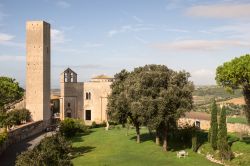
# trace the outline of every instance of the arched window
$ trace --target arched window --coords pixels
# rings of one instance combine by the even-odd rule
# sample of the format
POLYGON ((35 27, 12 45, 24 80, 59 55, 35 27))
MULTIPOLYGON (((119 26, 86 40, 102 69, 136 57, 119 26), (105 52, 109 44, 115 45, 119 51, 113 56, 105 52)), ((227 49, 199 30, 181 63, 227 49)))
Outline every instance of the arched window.
POLYGON ((70 80, 71 78, 71 82, 73 82, 73 73, 71 73, 70 80))
POLYGON ((64 73, 64 82, 67 82, 67 73, 64 73))

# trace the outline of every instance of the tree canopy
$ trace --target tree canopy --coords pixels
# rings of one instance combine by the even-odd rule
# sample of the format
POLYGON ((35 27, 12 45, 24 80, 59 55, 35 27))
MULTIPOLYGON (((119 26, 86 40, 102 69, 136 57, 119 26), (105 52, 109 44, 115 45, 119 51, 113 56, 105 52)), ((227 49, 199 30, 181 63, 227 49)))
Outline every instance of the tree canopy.
POLYGON ((24 89, 20 87, 18 82, 14 79, 6 77, 0 77, 0 109, 2 109, 5 104, 8 104, 13 102, 17 100, 22 98, 24 93, 24 89))
POLYGON ((247 117, 249 123, 250 125, 250 55, 246 53, 246 55, 239 57, 237 57, 230 61, 225 63, 217 68, 216 73, 216 78, 217 84, 218 84, 228 89, 233 90, 238 88, 242 88, 244 97, 246 104, 245 113, 247 117))
MULTIPOLYGON (((163 65, 146 65, 143 67, 139 67, 130 72, 123 70, 119 73, 115 75, 115 80, 111 86, 112 92, 108 99, 109 99, 108 106, 108 112, 111 118, 125 124, 128 117, 135 126, 137 134, 137 142, 140 143, 140 125, 147 125, 150 129, 165 133, 164 140, 167 140, 167 131, 171 126, 176 124, 176 121, 184 112, 192 109, 192 99, 193 83, 187 80, 190 76, 186 71, 176 72, 163 65)), ((165 144, 165 150, 167 147, 165 144)))

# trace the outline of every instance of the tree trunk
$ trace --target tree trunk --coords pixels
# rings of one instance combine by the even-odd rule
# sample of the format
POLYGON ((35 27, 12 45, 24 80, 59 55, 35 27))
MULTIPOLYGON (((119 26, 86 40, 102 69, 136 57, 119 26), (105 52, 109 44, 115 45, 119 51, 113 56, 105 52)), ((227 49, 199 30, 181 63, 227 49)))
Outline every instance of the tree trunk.
POLYGON ((167 128, 164 129, 163 138, 163 150, 166 151, 167 151, 168 146, 167 143, 167 128))
POLYGON ((156 140, 155 141, 156 145, 160 145, 160 142, 159 131, 160 130, 156 129, 156 140))
POLYGON ((139 126, 136 126, 136 130, 137 138, 137 143, 140 143, 140 130, 139 126))
POLYGON ((128 136, 128 133, 130 128, 130 124, 127 123, 127 129, 126 136, 128 136))
POLYGON ((246 117, 248 121, 249 126, 250 124, 250 86, 244 86, 243 89, 243 93, 246 105, 244 112, 245 110, 245 113, 246 117))
POLYGON ((105 130, 108 131, 109 129, 109 123, 110 122, 106 121, 106 125, 105 130))

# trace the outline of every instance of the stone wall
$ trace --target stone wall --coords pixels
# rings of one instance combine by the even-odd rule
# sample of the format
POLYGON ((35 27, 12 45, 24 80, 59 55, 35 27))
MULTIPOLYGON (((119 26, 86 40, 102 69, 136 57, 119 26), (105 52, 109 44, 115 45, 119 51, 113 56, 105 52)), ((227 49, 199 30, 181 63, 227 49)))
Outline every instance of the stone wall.
POLYGON ((8 137, 7 141, 6 141, 1 145, 0 146, 0 155, 12 144, 18 143, 25 139, 33 136, 40 133, 45 129, 47 125, 46 123, 42 121, 37 121, 39 122, 34 122, 26 124, 16 129, 12 130, 8 132, 8 137))
MULTIPOLYGON (((206 120, 202 120, 187 118, 180 118, 178 122, 180 126, 181 125, 186 125, 184 124, 194 125, 192 124, 196 121, 199 121, 200 123, 200 128, 203 130, 209 130, 210 126, 210 121, 206 120)), ((227 131, 230 132, 239 132, 250 133, 250 126, 244 124, 234 123, 236 124, 228 123, 227 124, 227 131)))

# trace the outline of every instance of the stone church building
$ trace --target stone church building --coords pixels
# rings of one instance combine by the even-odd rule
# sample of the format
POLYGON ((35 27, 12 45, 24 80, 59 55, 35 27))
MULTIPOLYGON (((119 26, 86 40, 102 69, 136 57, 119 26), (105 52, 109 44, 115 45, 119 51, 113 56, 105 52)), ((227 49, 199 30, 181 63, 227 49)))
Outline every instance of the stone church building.
POLYGON ((66 118, 66 117, 77 118, 84 120, 86 124, 91 124, 92 122, 101 123, 107 120, 107 116, 106 112, 107 108, 107 97, 111 90, 110 86, 113 82, 113 78, 108 76, 102 75, 95 77, 93 77, 90 81, 86 82, 78 82, 77 75, 74 71, 69 68, 67 68, 60 76, 60 119, 62 120, 66 118))

